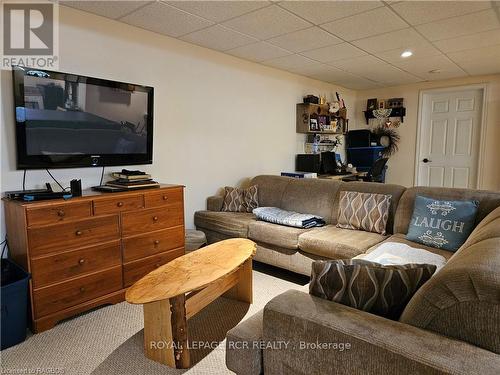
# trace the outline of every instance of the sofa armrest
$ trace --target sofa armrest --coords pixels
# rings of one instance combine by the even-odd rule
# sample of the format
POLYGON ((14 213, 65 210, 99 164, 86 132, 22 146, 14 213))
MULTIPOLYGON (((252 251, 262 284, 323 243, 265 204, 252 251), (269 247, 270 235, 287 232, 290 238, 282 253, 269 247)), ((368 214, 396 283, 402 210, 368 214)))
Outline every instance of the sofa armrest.
POLYGON ((220 211, 222 210, 223 202, 223 196, 211 196, 207 198, 207 210, 210 211, 220 211))
POLYGON ((436 374, 462 374, 479 373, 483 375, 496 373, 500 367, 500 356, 486 350, 415 327, 387 319, 342 305, 315 297, 300 291, 290 290, 276 297, 267 304, 264 310, 263 331, 264 340, 271 349, 264 350, 264 373, 269 374, 281 374, 285 373, 306 374, 312 369, 318 374, 376 374, 399 373, 436 374))

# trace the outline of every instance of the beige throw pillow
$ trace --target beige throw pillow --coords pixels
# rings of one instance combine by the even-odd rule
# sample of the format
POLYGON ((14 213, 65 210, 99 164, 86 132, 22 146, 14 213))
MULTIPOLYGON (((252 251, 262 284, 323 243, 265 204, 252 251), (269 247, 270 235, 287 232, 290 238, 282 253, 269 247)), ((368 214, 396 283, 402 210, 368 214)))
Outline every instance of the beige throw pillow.
POLYGON ((389 209, 391 201, 391 195, 377 194, 348 191, 342 191, 340 194, 337 227, 347 229, 361 230, 378 233, 386 235, 386 226, 389 214, 389 209))
POLYGON ((246 189, 227 187, 224 188, 224 199, 223 204, 222 211, 231 212, 252 212, 254 208, 258 208, 258 189, 257 185, 253 185, 246 189))

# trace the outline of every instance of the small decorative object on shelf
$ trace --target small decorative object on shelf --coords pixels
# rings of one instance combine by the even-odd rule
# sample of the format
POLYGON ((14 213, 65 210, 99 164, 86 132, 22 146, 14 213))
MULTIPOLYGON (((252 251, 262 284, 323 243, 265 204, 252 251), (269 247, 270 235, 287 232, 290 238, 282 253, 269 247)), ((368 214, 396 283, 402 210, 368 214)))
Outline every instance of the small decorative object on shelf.
POLYGON ((306 95, 303 99, 303 103, 308 104, 319 104, 319 97, 314 95, 306 95))

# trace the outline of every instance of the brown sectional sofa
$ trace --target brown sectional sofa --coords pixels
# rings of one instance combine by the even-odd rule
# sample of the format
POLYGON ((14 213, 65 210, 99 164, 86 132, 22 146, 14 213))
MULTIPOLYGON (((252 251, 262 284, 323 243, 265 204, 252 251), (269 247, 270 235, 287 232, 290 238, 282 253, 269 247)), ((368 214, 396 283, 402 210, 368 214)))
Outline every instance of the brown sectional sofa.
POLYGON ((283 268, 309 276, 311 261, 317 259, 350 258, 363 253, 373 246, 385 240, 390 235, 384 236, 375 233, 359 232, 335 227, 338 208, 338 195, 341 190, 348 190, 368 192, 375 192, 392 195, 391 210, 386 233, 391 234, 397 205, 405 189, 403 186, 384 184, 334 181, 317 179, 294 179, 277 176, 256 176, 250 183, 259 187, 259 205, 277 207, 293 211, 323 216, 327 224, 324 228, 304 229, 287 227, 256 220, 253 214, 221 212, 223 196, 208 197, 206 211, 199 211, 195 213, 194 221, 197 228, 205 232, 209 243, 233 237, 243 237, 253 239, 258 245, 255 260, 283 268))
POLYGON ((195 213, 196 228, 206 232, 209 243, 231 237, 249 237, 258 243, 256 259, 268 263, 305 274, 310 273, 310 264, 313 259, 348 258, 370 251, 384 241, 401 242, 443 255, 449 262, 411 298, 399 321, 393 321, 310 295, 305 291, 289 291, 278 296, 268 303, 263 311, 244 321, 228 332, 226 358, 227 367, 238 374, 381 374, 500 374, 500 193, 474 190, 415 187, 407 189, 401 186, 366 183, 346 183, 323 180, 296 180, 275 176, 257 176, 251 182, 259 186, 259 202, 261 206, 274 206, 296 211, 321 215, 326 219, 328 226, 306 230, 299 230, 256 221, 253 215, 221 212, 222 197, 208 198, 208 210, 195 213), (416 195, 424 195, 439 199, 474 199, 480 202, 476 228, 458 251, 453 253, 416 244, 405 239, 416 195), (370 233, 335 228, 338 205, 338 193, 343 190, 351 190, 392 194, 391 213, 386 236, 370 233), (304 348, 302 344, 319 343, 331 344, 350 343, 349 350, 304 348), (263 350, 255 342, 277 343, 288 342, 287 347, 267 347, 263 350), (244 349, 230 344, 236 342, 248 342, 244 349))

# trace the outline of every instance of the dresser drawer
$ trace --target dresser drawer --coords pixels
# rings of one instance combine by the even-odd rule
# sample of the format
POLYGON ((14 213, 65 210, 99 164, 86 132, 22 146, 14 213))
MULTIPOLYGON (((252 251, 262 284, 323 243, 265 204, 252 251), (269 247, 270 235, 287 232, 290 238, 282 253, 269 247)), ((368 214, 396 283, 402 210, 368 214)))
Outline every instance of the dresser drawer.
POLYGON ((122 232, 124 236, 134 235, 175 226, 183 225, 183 207, 182 203, 176 203, 159 208, 147 209, 134 212, 128 212, 122 213, 122 232))
POLYGON ((180 256, 184 255, 184 248, 180 248, 163 253, 155 255, 135 261, 123 264, 124 272, 124 286, 128 287, 150 272, 180 256))
POLYGON ((180 226, 133 237, 123 239, 123 258, 124 262, 132 261, 180 247, 184 247, 184 239, 185 235, 183 226, 180 226))
POLYGON ((28 226, 53 224, 90 217, 92 216, 92 206, 90 201, 86 202, 65 203, 59 204, 52 204, 48 206, 36 208, 36 207, 27 209, 27 222, 28 226))
POLYGON ((144 208, 144 199, 143 195, 135 195, 131 196, 114 197, 107 199, 100 199, 94 201, 94 215, 109 214, 124 211, 129 211, 144 208))
POLYGON ((96 246, 68 252, 61 253, 51 256, 47 256, 40 258, 31 259, 31 267, 33 287, 38 288, 57 282, 64 281, 67 279, 109 268, 115 266, 121 265, 121 254, 120 241, 118 240, 113 242, 96 246))
POLYGON ((30 251, 30 256, 33 257, 61 250, 69 250, 78 248, 116 239, 120 238, 119 221, 118 215, 109 215, 111 216, 96 217, 89 219, 76 221, 60 224, 50 225, 42 227, 28 228, 28 236, 30 251))
POLYGON ((99 273, 93 274, 62 283, 40 289, 34 290, 33 295, 35 317, 38 318, 93 299, 122 289, 122 272, 121 265, 99 273))
POLYGON ((156 191, 153 193, 149 193, 145 194, 145 204, 146 208, 158 207, 176 203, 181 203, 183 200, 183 188, 176 188, 174 189, 165 189, 160 191, 156 191))

